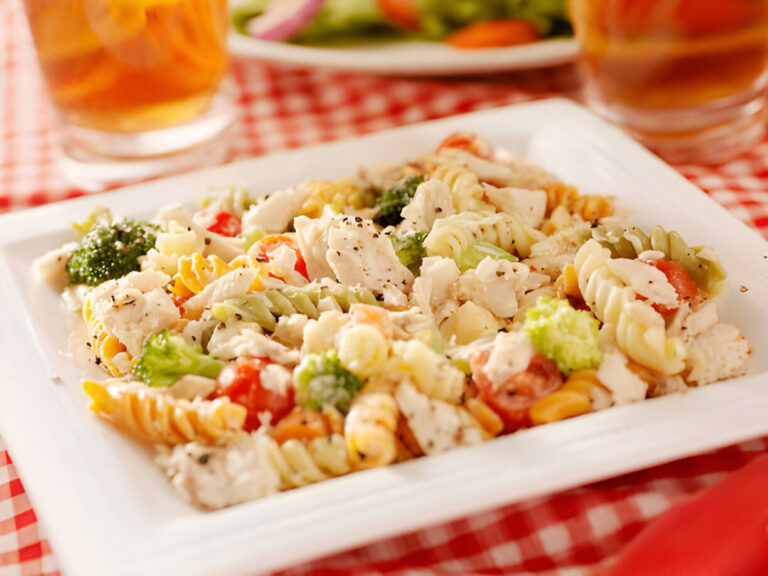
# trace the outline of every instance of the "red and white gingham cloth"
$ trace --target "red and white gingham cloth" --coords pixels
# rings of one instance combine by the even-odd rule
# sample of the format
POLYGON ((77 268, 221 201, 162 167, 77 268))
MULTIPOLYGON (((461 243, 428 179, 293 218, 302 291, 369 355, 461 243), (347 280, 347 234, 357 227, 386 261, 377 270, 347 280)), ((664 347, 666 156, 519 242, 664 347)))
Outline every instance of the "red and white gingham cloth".
MULTIPOLYGON (((622 549, 653 517, 768 451, 768 437, 541 499, 496 510, 374 544, 285 571, 280 574, 505 574, 547 576, 590 576, 622 549)), ((233 69, 240 91, 240 117, 228 161, 345 137, 405 124, 552 95, 575 95, 577 84, 572 68, 510 74, 481 79, 427 80, 397 79, 305 69, 285 69, 251 61, 234 61, 233 69)), ((18 0, 1 0, 0 5, 0 212, 38 205, 85 194, 67 184, 54 163, 55 144, 52 119, 35 66, 35 57, 18 0)), ((54 555, 0 437, 0 576, 59 575, 54 555)), ((768 140, 754 151, 720 167, 680 166, 682 173, 746 223, 768 236, 768 140)))

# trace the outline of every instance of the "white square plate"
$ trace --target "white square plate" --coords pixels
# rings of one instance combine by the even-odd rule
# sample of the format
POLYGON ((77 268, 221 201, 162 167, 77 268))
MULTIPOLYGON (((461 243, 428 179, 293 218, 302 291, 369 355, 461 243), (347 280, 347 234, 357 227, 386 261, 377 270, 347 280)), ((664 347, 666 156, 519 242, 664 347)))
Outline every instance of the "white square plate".
POLYGON ((613 476, 768 433, 768 244, 678 174, 614 128, 572 103, 556 100, 485 111, 253 160, 0 217, 0 367, 0 427, 65 574, 84 576, 160 574, 230 574, 269 571, 424 526, 613 476), (84 372, 63 355, 71 325, 57 293, 36 281, 30 270, 32 259, 70 238, 70 222, 82 219, 97 202, 121 216, 149 216, 162 205, 178 201, 192 203, 211 184, 243 184, 258 192, 272 191, 309 178, 337 178, 352 173, 360 164, 402 160, 434 148, 443 137, 456 130, 476 131, 496 146, 537 160, 558 177, 589 192, 618 195, 621 204, 635 210, 638 224, 647 229, 658 223, 680 232, 691 244, 712 244, 730 273, 731 288, 722 301, 721 317, 739 325, 755 349, 749 376, 676 395, 615 408, 515 434, 480 445, 390 467, 363 472, 212 513, 201 512, 181 502, 143 448, 91 415, 79 383, 84 372))

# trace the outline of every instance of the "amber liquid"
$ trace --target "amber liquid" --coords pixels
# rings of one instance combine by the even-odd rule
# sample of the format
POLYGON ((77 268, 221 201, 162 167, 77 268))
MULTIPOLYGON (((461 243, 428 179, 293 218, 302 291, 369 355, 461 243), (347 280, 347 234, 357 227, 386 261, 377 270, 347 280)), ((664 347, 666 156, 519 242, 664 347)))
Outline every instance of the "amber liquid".
POLYGON ((739 96, 754 88, 759 90, 768 64, 768 0, 571 0, 573 21, 581 40, 583 68, 586 72, 588 85, 606 107, 654 110, 692 109, 739 96))
POLYGON ((67 123, 107 132, 134 133, 176 125, 192 119, 205 112, 227 71, 228 59, 226 48, 227 16, 226 0, 24 0, 42 71, 54 103, 67 123))

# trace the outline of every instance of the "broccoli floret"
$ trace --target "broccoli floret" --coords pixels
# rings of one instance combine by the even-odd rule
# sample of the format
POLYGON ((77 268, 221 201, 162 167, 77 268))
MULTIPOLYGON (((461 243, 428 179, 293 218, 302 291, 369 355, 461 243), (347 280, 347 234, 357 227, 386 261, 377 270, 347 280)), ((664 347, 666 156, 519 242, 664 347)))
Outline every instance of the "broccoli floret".
POLYGON ((469 246, 458 258, 456 264, 462 272, 475 268, 479 265, 481 261, 488 257, 498 260, 508 260, 514 262, 518 261, 518 258, 512 254, 486 241, 479 241, 469 246))
POLYGON ((204 353, 201 347, 191 345, 179 334, 165 330, 159 334, 152 335, 145 340, 142 352, 133 370, 133 374, 151 387, 167 387, 175 383, 181 376, 190 374, 216 379, 226 363, 204 353))
POLYGON ((404 178, 386 189, 378 199, 376 204, 380 211, 376 219, 377 223, 383 226, 397 225, 403 220, 401 213, 414 197, 417 188, 425 179, 420 176, 411 176, 404 178))
POLYGON ((566 375, 578 371, 592 368, 600 364, 603 358, 598 339, 599 322, 590 312, 574 309, 567 300, 541 297, 535 306, 527 310, 524 327, 536 349, 554 361, 561 372, 566 375))
POLYGON ((397 256, 401 263, 408 268, 414 275, 418 275, 423 258, 427 255, 423 244, 426 237, 425 233, 414 231, 400 233, 394 233, 389 236, 395 250, 397 256))
POLYGON ((333 350, 321 355, 308 355, 294 371, 295 397, 297 404, 313 410, 320 411, 325 404, 331 405, 344 413, 348 412, 352 398, 362 386, 362 381, 343 366, 335 351, 333 350))
POLYGON ((130 272, 141 269, 138 258, 154 247, 157 234, 157 227, 148 223, 128 220, 110 223, 100 223, 92 227, 82 239, 79 246, 73 253, 66 266, 69 282, 73 284, 83 283, 94 286, 108 280, 121 277, 130 272))

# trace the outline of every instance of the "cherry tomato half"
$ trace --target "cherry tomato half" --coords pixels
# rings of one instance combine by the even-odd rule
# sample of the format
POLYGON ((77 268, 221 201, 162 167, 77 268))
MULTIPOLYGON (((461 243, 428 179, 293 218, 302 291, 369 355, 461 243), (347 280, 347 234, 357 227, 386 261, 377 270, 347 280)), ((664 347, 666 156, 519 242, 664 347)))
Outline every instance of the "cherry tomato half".
POLYGON ((269 411, 271 415, 271 424, 275 424, 293 409, 295 404, 294 397, 294 390, 292 385, 287 386, 284 392, 262 385, 261 373, 267 365, 273 364, 270 360, 262 358, 240 358, 226 365, 217 379, 217 386, 212 396, 212 400, 222 396, 228 396, 232 402, 242 405, 247 409, 247 415, 244 426, 244 431, 251 431, 257 429, 262 425, 259 415, 269 411))
POLYGON ((418 30, 420 27, 420 21, 417 2, 416 0, 377 0, 377 4, 388 20, 394 24, 407 30, 418 30))
POLYGON ((541 353, 534 354, 526 370, 517 373, 496 387, 486 375, 484 369, 491 353, 490 347, 478 354, 472 361, 471 366, 473 379, 478 389, 481 399, 500 416, 504 424, 506 432, 511 432, 531 425, 528 414, 531 407, 535 402, 562 387, 563 379, 554 362, 541 353))
POLYGON ((241 230, 241 221, 239 217, 227 211, 220 211, 214 216, 215 220, 214 223, 207 227, 208 231, 224 236, 231 237, 237 236, 241 230))
POLYGON ((296 241, 293 237, 282 234, 275 234, 266 236, 258 241, 251 249, 257 259, 264 262, 269 262, 274 251, 282 246, 286 246, 295 252, 297 258, 294 270, 309 280, 306 264, 296 241))
MULTIPOLYGON (((699 289, 695 282, 687 272, 677 263, 671 260, 664 258, 656 259, 644 259, 642 261, 659 269, 676 290, 679 300, 687 302, 692 306, 701 301, 702 297, 699 289)), ((656 304, 654 308, 664 316, 670 316, 677 308, 667 308, 656 304)))

